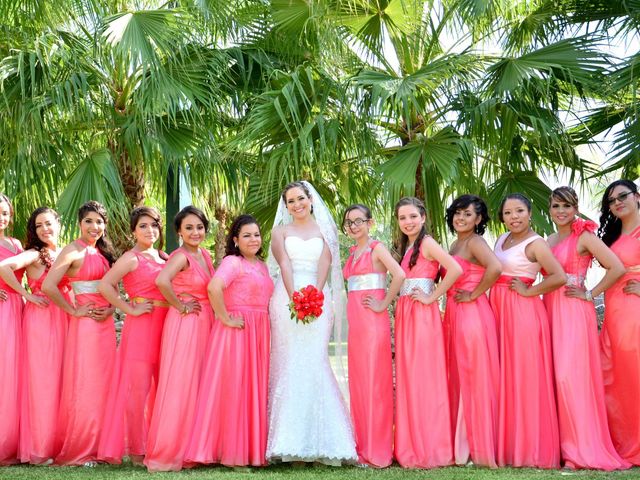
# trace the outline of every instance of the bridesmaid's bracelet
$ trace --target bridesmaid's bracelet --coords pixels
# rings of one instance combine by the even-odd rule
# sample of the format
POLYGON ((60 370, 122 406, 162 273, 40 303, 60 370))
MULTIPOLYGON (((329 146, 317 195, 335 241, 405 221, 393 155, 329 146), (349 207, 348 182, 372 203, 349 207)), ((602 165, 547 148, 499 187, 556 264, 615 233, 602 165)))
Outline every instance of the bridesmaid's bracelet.
POLYGON ((593 302, 593 298, 592 291, 590 290, 585 290, 585 299, 590 302, 593 302))

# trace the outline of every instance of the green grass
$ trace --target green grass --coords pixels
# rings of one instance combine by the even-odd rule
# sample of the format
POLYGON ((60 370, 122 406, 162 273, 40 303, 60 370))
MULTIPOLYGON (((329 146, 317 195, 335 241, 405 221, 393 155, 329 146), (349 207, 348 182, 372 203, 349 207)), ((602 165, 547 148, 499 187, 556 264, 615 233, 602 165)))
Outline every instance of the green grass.
POLYGON ((295 467, 287 465, 280 465, 246 471, 238 471, 224 467, 212 467, 184 470, 180 472, 158 473, 149 474, 146 469, 126 464, 122 466, 99 465, 93 468, 75 467, 38 467, 28 466, 0 467, 0 479, 18 480, 23 479, 55 480, 92 479, 100 480, 149 479, 176 479, 185 478, 194 479, 255 480, 307 480, 331 479, 342 480, 348 478, 367 480, 401 480, 410 479, 449 480, 453 479, 460 480, 555 479, 567 478, 603 480, 608 479, 640 479, 640 467, 622 472, 574 471, 523 469, 504 468, 495 470, 471 467, 453 467, 430 470, 406 470, 399 467, 393 467, 381 470, 350 467, 337 468, 317 466, 295 467))

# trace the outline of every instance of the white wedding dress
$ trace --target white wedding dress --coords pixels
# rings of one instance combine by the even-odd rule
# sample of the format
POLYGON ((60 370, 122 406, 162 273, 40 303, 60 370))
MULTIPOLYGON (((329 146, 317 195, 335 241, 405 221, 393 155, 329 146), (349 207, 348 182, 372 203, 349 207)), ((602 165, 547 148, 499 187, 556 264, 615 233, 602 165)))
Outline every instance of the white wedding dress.
MULTIPOLYGON (((314 461, 332 465, 357 462, 354 438, 348 411, 329 362, 328 349, 332 327, 331 315, 326 314, 332 307, 330 288, 325 287, 323 291, 325 298, 322 315, 312 323, 306 325, 291 319, 288 306, 289 300, 281 277, 278 277, 270 305, 271 331, 271 353, 269 395, 269 422, 267 459, 271 461, 314 461)), ((324 245, 324 240, 318 237, 305 240, 293 235, 284 239, 284 246, 292 264, 294 289, 298 290, 308 284, 316 285, 318 264, 324 245)))

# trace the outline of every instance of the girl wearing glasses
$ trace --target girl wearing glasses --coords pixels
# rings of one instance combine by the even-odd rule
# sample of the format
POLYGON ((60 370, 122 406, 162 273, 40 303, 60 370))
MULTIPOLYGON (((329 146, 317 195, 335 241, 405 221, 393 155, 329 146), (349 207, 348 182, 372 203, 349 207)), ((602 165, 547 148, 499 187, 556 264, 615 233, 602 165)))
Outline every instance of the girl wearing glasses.
POLYGON ((393 390, 390 321, 387 309, 400 290, 405 277, 403 270, 382 243, 369 237, 369 230, 373 223, 370 208, 357 203, 347 208, 343 218, 343 230, 355 242, 342 272, 348 283, 347 317, 349 322, 348 363, 351 412, 353 418, 359 462, 381 468, 391 465, 393 452, 393 390), (390 286, 386 291, 387 271, 393 276, 390 286))
POLYGON ((565 467, 611 470, 630 467, 617 454, 612 444, 606 417, 595 307, 592 302, 593 297, 608 289, 625 271, 623 265, 617 258, 594 233, 597 226, 594 222, 578 217, 578 196, 573 189, 565 186, 557 188, 552 192, 549 203, 551 218, 558 230, 546 240, 552 252, 567 274, 568 280, 566 285, 544 295, 544 302, 550 318, 551 326, 561 451, 565 467), (586 274, 594 256, 606 271, 605 277, 591 290, 585 290, 584 283, 586 274))
POLYGON ((623 458, 635 465, 640 465, 640 410, 637 405, 640 392, 640 300, 640 195, 635 184, 628 180, 618 180, 609 185, 604 192, 601 209, 599 235, 623 263, 626 272, 605 294, 605 318, 600 338, 601 342, 602 364, 605 389, 605 400, 612 439, 616 449, 623 458))

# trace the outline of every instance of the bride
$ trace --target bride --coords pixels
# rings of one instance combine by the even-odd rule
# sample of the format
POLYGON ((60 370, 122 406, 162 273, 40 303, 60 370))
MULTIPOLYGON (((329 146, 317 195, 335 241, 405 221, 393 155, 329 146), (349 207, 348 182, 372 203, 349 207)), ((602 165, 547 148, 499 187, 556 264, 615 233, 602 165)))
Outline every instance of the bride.
POLYGON ((340 270, 339 252, 336 227, 324 203, 310 184, 304 181, 287 184, 282 195, 273 229, 269 264, 273 274, 279 273, 270 305, 271 331, 271 354, 269 400, 269 423, 267 459, 271 461, 284 461, 320 462, 331 465, 339 465, 344 462, 355 463, 357 458, 349 414, 329 362, 328 348, 335 314, 336 328, 340 328, 343 283, 340 270), (288 305, 293 293, 310 284, 324 291, 325 298, 322 315, 309 324, 298 323, 291 319, 288 305))

